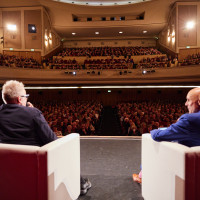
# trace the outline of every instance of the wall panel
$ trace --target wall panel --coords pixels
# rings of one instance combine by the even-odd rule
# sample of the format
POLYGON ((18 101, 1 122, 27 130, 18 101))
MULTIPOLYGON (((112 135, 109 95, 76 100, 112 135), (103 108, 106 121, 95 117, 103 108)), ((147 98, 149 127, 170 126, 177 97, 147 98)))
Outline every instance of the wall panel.
POLYGON ((192 46, 196 46, 197 44, 197 26, 196 28, 197 20, 197 5, 179 5, 178 8, 178 46, 181 47, 192 46), (190 29, 187 29, 186 27, 186 23, 189 21, 194 21, 195 25, 194 28, 190 29))
POLYGON ((42 49, 42 25, 41 14, 41 10, 25 10, 24 13, 24 26, 25 44, 25 48, 28 49, 42 49), (31 24, 36 26, 36 33, 29 33, 28 30, 28 24, 31 24))
POLYGON ((108 89, 80 89, 58 90, 29 90, 27 91, 30 95, 31 93, 30 100, 31 101, 37 102, 42 101, 50 102, 61 101, 63 102, 68 101, 98 101, 102 102, 104 106, 107 105, 111 106, 115 105, 120 102, 143 101, 155 101, 164 100, 172 102, 178 102, 182 104, 184 103, 186 95, 189 89, 181 89, 177 88, 173 89, 169 88, 167 89, 111 89, 111 93, 108 93, 108 89))
POLYGON ((4 48, 13 48, 20 49, 21 47, 21 11, 3 11, 2 14, 3 23, 4 31, 4 48), (7 29, 7 24, 16 25, 16 31, 12 31, 7 29))

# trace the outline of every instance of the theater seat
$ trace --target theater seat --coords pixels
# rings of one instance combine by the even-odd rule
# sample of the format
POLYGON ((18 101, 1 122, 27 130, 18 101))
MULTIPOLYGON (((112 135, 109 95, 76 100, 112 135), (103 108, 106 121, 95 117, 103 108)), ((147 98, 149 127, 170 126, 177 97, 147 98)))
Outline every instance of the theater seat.
POLYGON ((80 143, 79 134, 74 133, 56 140, 42 147, 20 145, 4 144, 0 144, 0 199, 5 200, 66 200, 77 199, 80 193, 80 143))
POLYGON ((194 147, 190 148, 179 144, 174 142, 157 142, 152 139, 150 134, 143 134, 142 137, 142 195, 145 200, 192 200, 190 199, 196 200, 200 199, 200 147, 194 147))

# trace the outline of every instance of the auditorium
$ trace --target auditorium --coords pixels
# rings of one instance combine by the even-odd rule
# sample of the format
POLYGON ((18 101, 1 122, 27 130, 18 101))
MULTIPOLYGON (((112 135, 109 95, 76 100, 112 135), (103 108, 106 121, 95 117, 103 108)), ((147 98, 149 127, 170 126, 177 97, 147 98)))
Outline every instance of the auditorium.
MULTIPOLYGON (((190 116, 198 114, 200 110, 200 93, 193 98, 193 91, 199 92, 200 82, 200 1, 196 0, 95 0, 0 0, 0 86, 2 94, 0 113, 0 192, 2 200, 186 200, 200 200, 200 146, 187 143, 187 137, 191 137, 200 143, 200 136, 194 135, 199 122, 190 116), (34 125, 32 130, 52 130, 53 136, 47 136, 43 145, 35 145, 29 135, 22 131, 30 129, 25 124, 29 117, 16 112, 19 124, 13 120, 10 111, 4 111, 4 107, 10 104, 18 104, 37 120, 37 112, 42 117, 42 121, 34 125), (25 93, 15 96, 18 102, 10 101, 11 96, 3 94, 9 91, 4 84, 11 79, 24 84, 25 93), (176 137, 160 139, 156 139, 153 135, 153 129, 158 130, 158 134, 168 130, 173 131, 179 123, 179 131, 184 134, 185 139, 176 137), (84 193, 79 176, 84 177, 92 183, 84 193), (140 174, 140 182, 133 180, 133 174, 140 174), (187 134, 184 132, 187 125, 189 126, 187 134), (186 121, 185 116, 190 117, 186 121)), ((44 139, 37 131, 36 140, 44 139)))

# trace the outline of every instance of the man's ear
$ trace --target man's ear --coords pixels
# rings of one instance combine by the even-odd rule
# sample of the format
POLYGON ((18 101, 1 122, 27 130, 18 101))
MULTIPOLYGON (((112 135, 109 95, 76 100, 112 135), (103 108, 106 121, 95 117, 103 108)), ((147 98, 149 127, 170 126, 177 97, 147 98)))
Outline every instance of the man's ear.
POLYGON ((21 100, 22 100, 20 96, 16 98, 18 104, 21 104, 21 100))
POLYGON ((198 101, 198 105, 200 106, 200 98, 198 101))

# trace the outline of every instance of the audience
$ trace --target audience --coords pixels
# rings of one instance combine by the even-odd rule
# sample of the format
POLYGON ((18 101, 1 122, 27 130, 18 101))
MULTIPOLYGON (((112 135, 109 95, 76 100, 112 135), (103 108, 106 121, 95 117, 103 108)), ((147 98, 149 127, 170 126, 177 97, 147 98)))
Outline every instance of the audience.
POLYGON ((130 56, 139 55, 158 55, 162 53, 156 49, 152 47, 145 47, 137 46, 135 47, 94 47, 76 48, 67 48, 58 54, 58 56, 63 56, 61 57, 68 56, 86 56, 89 58, 93 56, 114 56, 118 57, 120 56, 124 56, 124 58, 130 58, 130 56))
POLYGON ((144 102, 124 103, 119 103, 117 106, 123 135, 130 135, 128 136, 135 135, 141 135, 144 133, 150 132, 150 130, 155 129, 159 127, 167 127, 171 124, 176 122, 176 120, 184 113, 188 111, 184 105, 185 104, 178 103, 158 102, 142 101, 144 102))
POLYGON ((124 69, 133 68, 134 61, 132 60, 134 59, 96 59, 90 60, 92 59, 88 59, 84 61, 84 64, 85 68, 90 69, 124 69))
POLYGON ((137 68, 157 68, 170 67, 170 65, 168 65, 169 61, 167 57, 165 56, 160 56, 162 57, 149 58, 145 58, 141 60, 137 66, 137 68))
POLYGON ((42 68, 42 67, 36 60, 31 57, 32 58, 22 57, 22 56, 20 57, 12 55, 0 54, 0 66, 14 67, 25 68, 42 68))
POLYGON ((194 65, 199 65, 200 63, 200 53, 198 53, 196 54, 188 55, 187 58, 182 61, 181 66, 194 65))
POLYGON ((97 130, 99 125, 101 113, 103 107, 101 103, 97 102, 71 102, 57 103, 59 102, 51 103, 42 103, 44 102, 38 103, 38 102, 33 104, 43 112, 43 114, 49 125, 53 130, 56 134, 57 136, 66 135, 74 132, 79 133, 81 134, 79 135, 93 135, 97 134, 97 130))

